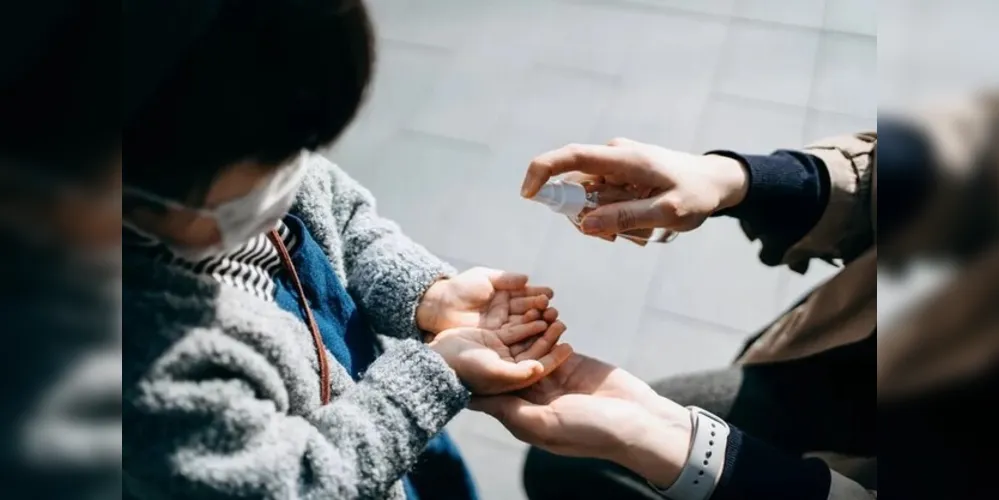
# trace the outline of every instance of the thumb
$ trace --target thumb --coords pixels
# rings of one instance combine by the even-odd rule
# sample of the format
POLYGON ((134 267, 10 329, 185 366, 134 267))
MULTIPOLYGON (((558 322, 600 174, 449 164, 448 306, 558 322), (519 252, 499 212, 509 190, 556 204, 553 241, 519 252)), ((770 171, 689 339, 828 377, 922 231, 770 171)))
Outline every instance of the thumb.
POLYGON ((484 396, 488 396, 513 391, 527 387, 541 379, 545 374, 545 366, 539 361, 535 359, 528 359, 518 362, 502 361, 488 368, 487 382, 478 385, 474 392, 484 396))
POLYGON ((599 207, 586 215, 582 222, 582 230, 588 234, 614 234, 637 229, 647 229, 666 226, 670 221, 664 212, 658 205, 655 198, 648 198, 615 203, 599 207))
POLYGON ((529 386, 541 379, 545 374, 546 369, 544 364, 537 360, 530 359, 517 362, 504 362, 501 366, 494 370, 493 377, 496 382, 497 390, 491 391, 493 394, 518 390, 529 386))

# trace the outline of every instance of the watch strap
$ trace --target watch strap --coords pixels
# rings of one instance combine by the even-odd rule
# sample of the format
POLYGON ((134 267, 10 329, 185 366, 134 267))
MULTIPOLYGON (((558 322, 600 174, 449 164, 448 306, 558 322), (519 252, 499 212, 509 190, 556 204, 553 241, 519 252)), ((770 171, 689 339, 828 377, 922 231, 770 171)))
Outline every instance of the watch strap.
POLYGON ((709 500, 721 476, 730 428, 722 419, 707 411, 691 405, 692 425, 692 438, 687 461, 676 481, 668 488, 657 488, 658 491, 671 500, 709 500))

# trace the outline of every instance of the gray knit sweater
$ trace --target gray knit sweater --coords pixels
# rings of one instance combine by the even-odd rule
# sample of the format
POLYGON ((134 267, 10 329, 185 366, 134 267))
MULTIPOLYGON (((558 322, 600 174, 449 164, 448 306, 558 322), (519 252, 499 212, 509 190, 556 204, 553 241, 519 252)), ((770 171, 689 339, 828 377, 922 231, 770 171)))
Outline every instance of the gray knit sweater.
POLYGON ((467 402, 470 395, 441 357, 420 343, 414 318, 416 305, 431 282, 453 270, 402 234, 397 225, 376 215, 371 194, 325 158, 314 154, 309 160, 309 172, 293 210, 328 255, 338 275, 380 336, 383 352, 357 383, 336 363, 332 362, 332 403, 320 406, 318 365, 312 338, 304 324, 274 303, 135 253, 124 250, 123 463, 125 492, 132 498, 403 498, 400 478, 412 467, 425 445, 467 402))

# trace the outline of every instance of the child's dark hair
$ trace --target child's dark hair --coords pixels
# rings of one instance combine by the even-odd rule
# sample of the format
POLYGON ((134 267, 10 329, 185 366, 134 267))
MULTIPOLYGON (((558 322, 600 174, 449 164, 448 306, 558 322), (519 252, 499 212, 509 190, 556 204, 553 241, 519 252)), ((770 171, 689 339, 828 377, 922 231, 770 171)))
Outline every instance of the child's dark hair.
POLYGON ((244 160, 277 166, 302 149, 315 150, 333 142, 352 120, 360 106, 373 71, 374 37, 367 12, 360 0, 221 0, 223 4, 209 28, 188 48, 186 55, 149 97, 147 101, 126 124, 123 131, 124 184, 185 201, 202 197, 211 183, 225 167, 244 160))
POLYGON ((120 134, 120 40, 119 3, 102 0, 81 2, 55 0, 43 2, 11 2, 0 9, 0 159, 0 173, 14 173, 16 177, 5 177, 15 188, 26 181, 44 189, 60 183, 102 182, 113 169, 113 159, 117 156, 120 134))

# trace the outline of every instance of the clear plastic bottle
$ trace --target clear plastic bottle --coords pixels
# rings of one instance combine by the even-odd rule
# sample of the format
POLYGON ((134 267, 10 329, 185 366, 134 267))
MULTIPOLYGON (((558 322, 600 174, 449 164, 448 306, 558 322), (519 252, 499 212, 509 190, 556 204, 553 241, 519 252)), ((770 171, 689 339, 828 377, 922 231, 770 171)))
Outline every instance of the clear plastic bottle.
MULTIPOLYGON (((565 215, 578 227, 587 213, 603 204, 632 200, 641 197, 636 193, 628 189, 605 184, 595 185, 595 189, 589 189, 582 184, 558 179, 547 182, 532 199, 549 207, 552 211, 565 215)), ((670 241, 676 236, 675 232, 663 228, 653 230, 636 230, 617 234, 621 237, 640 245, 644 245, 650 242, 663 243, 670 241)))

